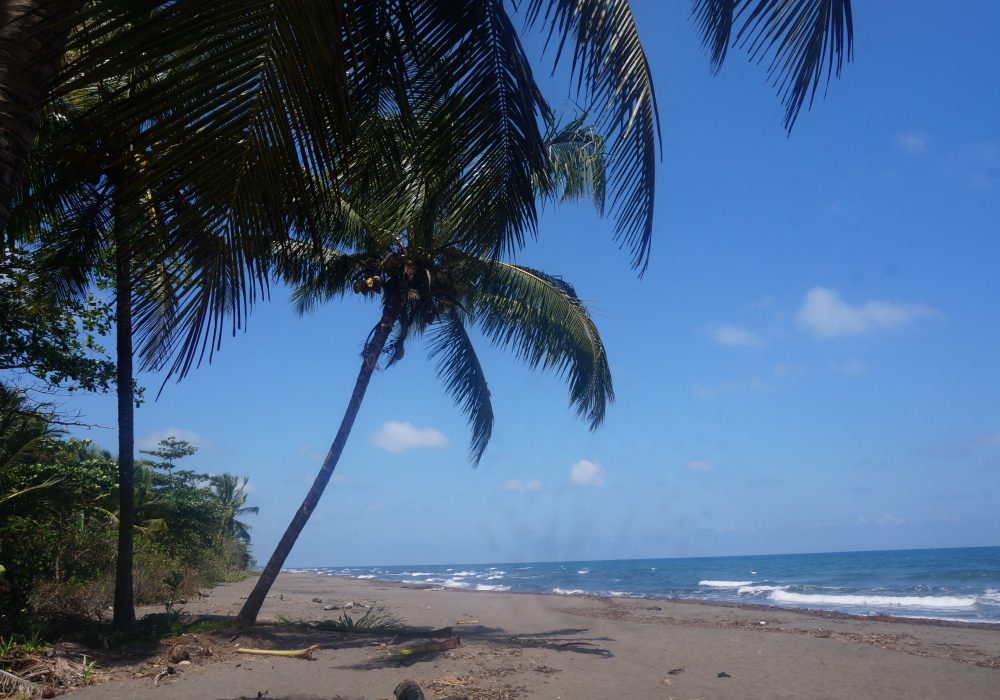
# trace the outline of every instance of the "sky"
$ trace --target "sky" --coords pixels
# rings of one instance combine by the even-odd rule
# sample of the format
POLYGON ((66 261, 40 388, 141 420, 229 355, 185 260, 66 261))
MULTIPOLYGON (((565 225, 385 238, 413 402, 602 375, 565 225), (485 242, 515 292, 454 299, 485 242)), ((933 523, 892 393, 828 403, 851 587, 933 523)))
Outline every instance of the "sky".
MULTIPOLYGON (((640 280, 612 239, 612 224, 582 205, 545 212, 535 241, 516 259, 566 277, 589 303, 608 350, 618 398, 603 427, 591 433, 569 408, 566 385, 557 377, 532 372, 478 338, 497 413, 493 438, 478 470, 467 463, 468 426, 442 389, 423 348, 411 346, 403 363, 375 375, 335 477, 286 564, 292 566, 540 561, 1000 545, 1000 309, 1000 94, 995 88, 1000 59, 1000 4, 984 0, 949 9, 928 0, 854 3, 856 58, 787 136, 781 126, 782 109, 763 71, 734 50, 720 76, 712 77, 686 2, 632 1, 655 81, 665 139, 657 176, 655 235, 649 272, 640 280)), ((187 467, 249 476, 255 555, 263 563, 304 496, 337 429, 358 370, 362 342, 378 318, 377 307, 352 299, 297 318, 281 288, 252 314, 247 333, 226 340, 216 359, 154 398, 162 378, 142 375, 148 399, 135 415, 140 449, 171 434, 199 446, 187 467)), ((111 395, 68 400, 98 427, 77 433, 115 450, 115 401, 111 395)), ((549 79, 546 94, 557 107, 567 98, 565 83, 549 79)))

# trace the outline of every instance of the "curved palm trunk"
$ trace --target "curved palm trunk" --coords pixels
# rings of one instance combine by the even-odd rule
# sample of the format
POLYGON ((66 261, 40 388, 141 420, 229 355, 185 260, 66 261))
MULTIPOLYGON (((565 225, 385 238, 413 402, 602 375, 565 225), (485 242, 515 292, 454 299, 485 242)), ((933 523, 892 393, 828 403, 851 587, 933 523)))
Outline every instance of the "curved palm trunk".
POLYGON ((35 140, 43 106, 51 85, 58 71, 68 31, 60 22, 81 6, 80 0, 1 0, 0 5, 0 234, 4 231, 10 217, 10 207, 20 182, 22 172, 35 140))
POLYGON ((335 439, 307 495, 278 544, 238 616, 240 622, 251 625, 255 622, 267 594, 277 577, 292 548, 319 501, 336 467, 352 428, 379 357, 385 345, 395 320, 395 313, 385 308, 381 319, 373 330, 371 338, 364 349, 362 365, 350 400, 335 439))
POLYGON ((113 627, 119 631, 135 623, 133 584, 133 550, 135 513, 134 488, 134 394, 131 293, 132 285, 130 248, 126 235, 118 235, 115 248, 116 266, 116 322, 118 429, 119 526, 114 601, 113 627))

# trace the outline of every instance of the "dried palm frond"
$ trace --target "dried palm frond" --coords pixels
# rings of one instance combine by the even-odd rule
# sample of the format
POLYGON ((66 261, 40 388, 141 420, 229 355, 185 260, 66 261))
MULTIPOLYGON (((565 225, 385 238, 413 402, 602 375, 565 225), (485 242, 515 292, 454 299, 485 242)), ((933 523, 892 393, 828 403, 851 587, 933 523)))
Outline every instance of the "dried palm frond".
POLYGON ((40 695, 42 691, 42 686, 7 671, 0 669, 0 693, 12 695, 21 695, 29 697, 34 697, 40 695))

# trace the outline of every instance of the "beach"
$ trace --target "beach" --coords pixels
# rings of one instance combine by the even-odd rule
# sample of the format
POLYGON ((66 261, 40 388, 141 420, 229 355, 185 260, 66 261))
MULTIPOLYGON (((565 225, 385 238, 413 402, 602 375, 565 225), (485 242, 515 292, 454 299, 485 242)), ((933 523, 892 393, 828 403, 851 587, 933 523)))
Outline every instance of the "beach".
MULTIPOLYGON (((77 699, 141 700, 148 698, 311 700, 322 698, 393 698, 393 689, 406 678, 419 683, 428 697, 509 698, 672 698, 689 700, 723 698, 1000 698, 1000 626, 851 616, 744 605, 725 605, 666 600, 526 594, 443 589, 305 573, 281 573, 259 617, 262 624, 243 634, 192 633, 144 654, 97 656, 97 667, 111 678, 99 685, 71 693, 77 699), (377 603, 401 617, 407 626, 431 631, 449 627, 461 646, 402 656, 400 649, 423 641, 440 642, 448 633, 368 636, 318 629, 307 622, 338 619, 349 603, 352 617, 365 610, 359 604, 377 603), (311 660, 237 653, 234 648, 299 649, 318 644, 311 660), (153 685, 173 644, 186 644, 197 654, 153 685)), ((207 590, 207 595, 182 605, 191 620, 235 615, 254 584, 253 578, 207 590)))

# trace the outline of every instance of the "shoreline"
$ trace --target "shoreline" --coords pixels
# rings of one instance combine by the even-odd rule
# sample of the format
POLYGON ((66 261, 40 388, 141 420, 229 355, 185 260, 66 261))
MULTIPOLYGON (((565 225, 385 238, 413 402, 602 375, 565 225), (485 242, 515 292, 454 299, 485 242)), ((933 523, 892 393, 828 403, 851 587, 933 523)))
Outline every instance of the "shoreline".
POLYGON ((359 584, 387 585, 404 589, 504 595, 549 596, 557 599, 570 598, 609 600, 663 601, 668 603, 699 605, 765 612, 777 611, 788 612, 824 619, 837 619, 912 624, 1000 631, 1000 621, 981 621, 909 616, 878 613, 867 615, 830 610, 727 601, 663 596, 642 596, 638 595, 612 596, 590 593, 557 593, 550 591, 481 590, 437 585, 432 583, 413 583, 375 578, 361 578, 338 574, 330 574, 302 568, 283 570, 281 574, 306 575, 337 579, 359 584))
POLYGON ((281 573, 264 603, 258 625, 242 629, 225 626, 236 617, 257 578, 219 586, 184 604, 190 631, 166 640, 144 657, 106 652, 97 657, 98 669, 114 670, 108 683, 72 692, 80 700, 244 700, 265 696, 279 700, 389 700, 401 680, 418 682, 429 700, 448 696, 470 700, 589 699, 658 697, 679 700, 724 700, 867 698, 910 700, 915 697, 959 697, 965 700, 995 699, 1000 682, 1000 630, 974 625, 933 624, 902 618, 880 619, 760 606, 717 605, 687 600, 648 599, 423 588, 396 582, 312 573, 281 573), (406 629, 365 634, 338 631, 331 623, 346 614, 356 620, 374 604, 402 620, 406 629), (153 685, 178 643, 209 650, 153 685), (240 654, 236 647, 286 651, 314 647, 313 660, 240 654), (405 644, 432 646, 411 656, 401 653, 405 644), (444 634, 452 644, 437 648, 444 634))

